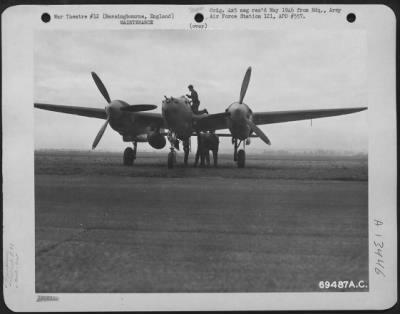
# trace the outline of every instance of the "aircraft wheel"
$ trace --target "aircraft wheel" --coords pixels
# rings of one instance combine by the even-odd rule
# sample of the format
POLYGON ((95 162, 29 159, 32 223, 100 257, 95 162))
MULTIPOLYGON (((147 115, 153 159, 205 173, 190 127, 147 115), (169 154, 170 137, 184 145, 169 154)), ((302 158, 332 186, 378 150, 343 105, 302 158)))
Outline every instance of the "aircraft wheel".
POLYGON ((132 148, 129 147, 125 149, 123 157, 123 162, 125 166, 131 166, 133 164, 134 158, 134 152, 132 148))
POLYGON ((176 159, 175 153, 171 152, 168 155, 168 168, 170 168, 170 169, 174 167, 176 161, 175 157, 176 159))
POLYGON ((244 168, 245 166, 245 151, 243 150, 239 150, 238 153, 238 161, 237 161, 239 169, 240 168, 244 168))

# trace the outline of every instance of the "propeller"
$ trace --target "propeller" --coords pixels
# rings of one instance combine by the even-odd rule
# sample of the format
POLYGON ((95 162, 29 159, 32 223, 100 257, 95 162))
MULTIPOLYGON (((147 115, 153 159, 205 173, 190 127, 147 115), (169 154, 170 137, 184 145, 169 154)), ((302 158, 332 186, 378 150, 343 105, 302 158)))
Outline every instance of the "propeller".
MULTIPOLYGON (((92 77, 98 89, 109 105, 106 108, 107 119, 97 134, 94 141, 92 145, 92 149, 95 149, 102 137, 109 123, 110 119, 110 112, 109 107, 113 106, 113 103, 105 86, 99 77, 95 72, 91 72, 92 77)), ((121 111, 130 112, 136 112, 152 110, 158 107, 155 105, 145 104, 129 105, 122 101, 117 101, 124 104, 124 107, 119 107, 121 111)))
POLYGON ((105 87, 101 80, 97 75, 95 72, 91 72, 92 77, 97 87, 101 93, 108 103, 111 103, 111 100, 106 88, 105 87))
POLYGON ((261 129, 252 121, 248 119, 246 119, 247 123, 254 133, 266 143, 266 144, 271 145, 271 143, 269 139, 261 129))
MULTIPOLYGON (((240 95, 239 104, 242 104, 247 91, 250 80, 252 67, 248 67, 244 76, 241 88, 240 95)), ((266 144, 271 145, 271 143, 269 139, 266 135, 251 119, 247 118, 246 117, 246 121, 249 127, 257 136, 263 140, 266 144)))
MULTIPOLYGON (((111 102, 111 100, 107 90, 105 86, 101 80, 95 72, 91 72, 92 77, 97 87, 109 105, 111 102)), ((108 110, 106 110, 107 118, 107 119, 97 134, 94 141, 92 145, 92 149, 95 149, 103 135, 109 123, 110 116, 108 110)))
POLYGON ((240 96, 239 103, 242 104, 248 87, 251 75, 251 67, 247 67, 249 68, 247 69, 242 83, 240 94, 240 96))
POLYGON ((109 124, 109 121, 108 118, 101 128, 96 136, 96 137, 92 145, 92 149, 95 149, 97 145, 102 137, 108 124, 109 124))

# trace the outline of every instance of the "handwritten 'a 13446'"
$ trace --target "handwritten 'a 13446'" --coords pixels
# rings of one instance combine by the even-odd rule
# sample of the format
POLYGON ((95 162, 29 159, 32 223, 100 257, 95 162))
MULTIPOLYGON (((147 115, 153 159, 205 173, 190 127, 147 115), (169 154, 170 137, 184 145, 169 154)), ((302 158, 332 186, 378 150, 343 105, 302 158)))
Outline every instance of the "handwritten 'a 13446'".
POLYGON ((385 271, 384 258, 384 245, 383 234, 381 230, 382 228, 383 230, 383 225, 384 225, 382 221, 375 219, 374 220, 374 224, 378 229, 378 230, 375 234, 375 238, 373 242, 374 246, 374 255, 376 256, 375 265, 375 269, 374 267, 375 273, 379 276, 386 277, 385 271))

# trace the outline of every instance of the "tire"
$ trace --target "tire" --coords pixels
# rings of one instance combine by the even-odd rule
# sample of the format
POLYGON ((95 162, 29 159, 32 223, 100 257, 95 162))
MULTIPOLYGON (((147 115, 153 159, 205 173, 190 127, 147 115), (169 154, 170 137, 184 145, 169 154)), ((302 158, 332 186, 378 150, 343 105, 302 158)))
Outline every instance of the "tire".
POLYGON ((132 148, 129 147, 125 149, 123 157, 123 163, 125 166, 129 166, 133 165, 134 157, 134 152, 132 148))
POLYGON ((168 163, 168 168, 171 169, 174 167, 175 161, 175 153, 170 152, 168 155, 168 160, 167 165, 168 163))
POLYGON ((244 168, 245 166, 245 151, 243 150, 239 150, 238 153, 238 161, 237 161, 239 169, 240 168, 244 168))

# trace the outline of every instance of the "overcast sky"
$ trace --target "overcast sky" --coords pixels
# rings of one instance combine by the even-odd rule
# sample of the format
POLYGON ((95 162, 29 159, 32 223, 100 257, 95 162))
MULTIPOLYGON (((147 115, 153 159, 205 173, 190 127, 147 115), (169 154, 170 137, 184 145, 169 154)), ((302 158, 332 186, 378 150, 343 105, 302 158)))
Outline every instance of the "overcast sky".
MULTIPOLYGON (((230 103, 238 100, 242 79, 248 66, 252 66, 252 75, 245 101, 255 111, 267 111, 367 106, 366 53, 366 37, 363 31, 323 31, 313 30, 293 32, 281 31, 131 31, 40 31, 35 34, 35 102, 102 108, 107 104, 92 80, 90 72, 95 71, 105 84, 112 99, 120 99, 130 103, 153 103, 160 106, 154 111, 161 112, 162 95, 175 96, 187 94, 187 84, 193 84, 198 92, 201 103, 200 109, 205 108, 211 113, 223 112, 230 103)), ((253 139, 248 151, 267 149, 312 150, 319 149, 367 151, 367 123, 368 111, 349 115, 314 120, 311 128, 309 120, 261 126, 272 142, 269 148, 260 139, 253 139)), ((102 120, 44 111, 35 109, 35 149, 89 149, 102 124, 102 120)), ((100 150, 122 151, 126 145, 118 134, 109 127, 98 146, 100 150)), ((230 139, 221 139, 221 151, 232 151, 230 139)), ((139 144, 139 149, 149 151, 154 150, 147 144, 139 144)))

